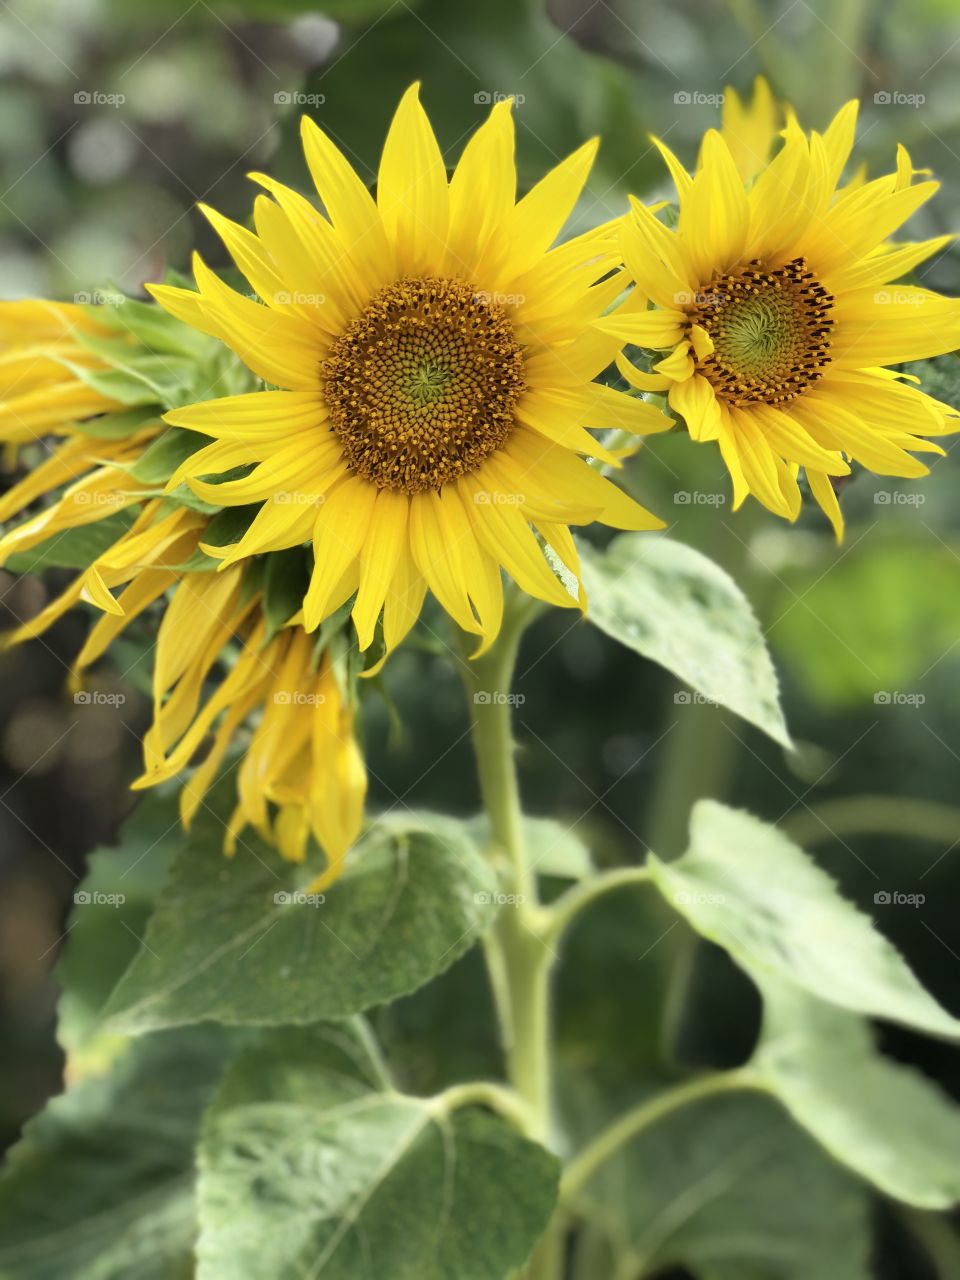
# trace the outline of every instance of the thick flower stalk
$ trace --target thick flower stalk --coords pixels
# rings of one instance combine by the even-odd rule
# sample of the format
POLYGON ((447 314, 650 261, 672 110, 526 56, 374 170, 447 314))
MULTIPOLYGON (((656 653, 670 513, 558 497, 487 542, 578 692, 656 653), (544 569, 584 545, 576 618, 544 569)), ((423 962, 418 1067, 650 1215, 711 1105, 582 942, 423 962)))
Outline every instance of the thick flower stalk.
POLYGON ((622 226, 621 249, 630 275, 652 306, 598 319, 599 331, 655 353, 647 372, 621 354, 617 367, 636 389, 664 393, 695 441, 717 441, 732 480, 736 507, 751 494, 775 514, 794 520, 801 509, 800 470, 840 539, 844 527, 834 480, 849 473, 852 461, 880 475, 920 477, 929 470, 914 454, 944 452, 935 439, 958 429, 956 410, 931 398, 888 365, 940 355, 960 346, 960 304, 924 288, 896 282, 952 239, 945 235, 917 243, 889 244, 886 239, 938 190, 935 181, 919 182, 903 147, 894 174, 838 187, 853 145, 857 103, 844 106, 824 134, 803 132, 791 116, 781 149, 748 188, 725 133, 707 132, 693 176, 660 144, 677 188, 680 218, 674 231, 638 200, 622 226))

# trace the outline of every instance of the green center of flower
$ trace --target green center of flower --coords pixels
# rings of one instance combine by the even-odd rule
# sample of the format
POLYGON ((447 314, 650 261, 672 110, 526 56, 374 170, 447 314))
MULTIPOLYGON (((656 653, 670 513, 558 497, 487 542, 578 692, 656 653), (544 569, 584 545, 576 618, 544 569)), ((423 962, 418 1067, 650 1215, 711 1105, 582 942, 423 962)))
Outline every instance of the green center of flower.
POLYGON ((380 290, 335 342, 320 372, 331 423, 350 470, 381 487, 415 493, 436 488, 474 470, 505 442, 514 426, 516 405, 525 388, 523 354, 507 312, 462 280, 427 277, 403 279, 380 290))
POLYGON ((698 369, 726 402, 736 406, 759 402, 776 405, 796 398, 821 377, 829 359, 829 337, 834 322, 830 314, 834 299, 807 269, 805 259, 798 258, 779 268, 767 272, 756 259, 742 271, 717 277, 697 296, 695 305, 688 309, 689 323, 701 326, 712 339, 714 351, 697 361, 698 369))

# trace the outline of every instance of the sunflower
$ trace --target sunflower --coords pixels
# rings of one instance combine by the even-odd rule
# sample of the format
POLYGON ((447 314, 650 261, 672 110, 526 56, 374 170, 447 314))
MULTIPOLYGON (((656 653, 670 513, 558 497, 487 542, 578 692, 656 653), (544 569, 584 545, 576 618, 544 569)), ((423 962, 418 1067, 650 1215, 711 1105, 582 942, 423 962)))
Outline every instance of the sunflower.
POLYGON ((670 420, 653 405, 592 381, 611 362, 620 344, 590 326, 624 291, 613 224, 553 247, 584 186, 597 145, 588 142, 517 200, 511 103, 499 103, 470 140, 451 178, 414 86, 403 97, 388 133, 378 173, 376 200, 333 142, 308 118, 301 123, 305 156, 324 210, 267 176, 251 175, 267 193, 254 202, 255 232, 205 210, 260 302, 228 287, 195 256, 196 292, 159 284, 149 290, 172 314, 226 343, 266 385, 259 392, 198 403, 166 414, 166 422, 212 438, 170 478, 217 506, 257 506, 245 534, 220 554, 223 572, 248 557, 312 542, 315 567, 303 600, 304 625, 310 633, 350 598, 361 649, 371 645, 381 614, 386 650, 394 649, 417 619, 427 588, 459 626, 489 646, 499 630, 503 606, 502 568, 530 595, 562 607, 577 606, 557 565, 578 574, 577 555, 568 526, 598 520, 620 529, 655 529, 663 525, 590 464, 586 456, 615 467, 620 461, 588 429, 615 428, 635 436, 667 428, 670 420))
MULTIPOLYGON (((144 741, 144 772, 134 785, 138 790, 186 774, 180 797, 182 821, 188 828, 230 750, 238 745, 237 808, 225 825, 225 852, 232 853, 249 825, 289 860, 304 861, 311 836, 327 858, 316 887, 335 878, 362 826, 366 775, 355 727, 355 699, 333 656, 334 635, 321 644, 305 633, 292 608, 279 622, 269 622, 262 566, 238 566, 220 575, 202 547, 216 542, 216 526, 210 514, 162 497, 136 474, 163 429, 158 406, 133 411, 96 388, 111 365, 91 353, 84 340, 106 341, 112 329, 84 308, 32 302, 0 303, 0 329, 6 338, 7 397, 0 408, 0 439, 48 454, 0 499, 0 520, 18 521, 0 537, 0 563, 50 546, 54 564, 59 541, 90 527, 90 562, 40 612, 2 635, 3 648, 38 638, 81 601, 102 612, 71 668, 71 683, 77 692, 86 673, 125 629, 154 605, 162 610, 154 648, 154 717, 144 741), (204 693, 219 661, 226 660, 227 673, 204 701, 204 693), (186 772, 197 756, 202 761, 191 776, 186 772)), ((124 374, 152 356, 123 341, 124 374)))
POLYGON ((790 118, 781 149, 747 190, 727 142, 716 130, 706 133, 692 178, 661 144, 677 187, 680 220, 672 231, 636 199, 621 230, 623 260, 640 293, 652 299, 650 310, 617 313, 594 322, 599 332, 658 353, 648 374, 621 355, 617 367, 636 389, 663 392, 695 441, 716 441, 732 479, 735 507, 751 494, 771 511, 792 521, 800 512, 799 468, 840 540, 844 528, 833 480, 850 472, 849 460, 881 475, 919 477, 929 470, 914 453, 944 453, 933 438, 957 430, 957 413, 885 366, 944 354, 960 346, 960 304, 921 287, 892 283, 950 242, 950 235, 915 243, 887 244, 887 237, 938 190, 935 181, 918 182, 908 154, 900 147, 896 173, 836 189, 853 145, 857 103, 849 103, 822 134, 806 134, 790 118))

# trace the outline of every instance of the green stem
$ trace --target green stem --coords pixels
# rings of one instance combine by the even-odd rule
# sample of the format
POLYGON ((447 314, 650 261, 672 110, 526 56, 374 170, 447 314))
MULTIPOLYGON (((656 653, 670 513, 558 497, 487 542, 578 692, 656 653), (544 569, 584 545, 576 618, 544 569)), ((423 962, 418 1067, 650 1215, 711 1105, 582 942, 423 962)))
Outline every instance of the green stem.
POLYGON ((547 911, 543 934, 545 942, 555 949, 576 917, 600 897, 624 887, 644 886, 650 883, 650 871, 642 866, 628 866, 604 872, 578 884, 559 897, 547 911))
POLYGON ((629 1142, 670 1113, 707 1097, 734 1090, 762 1088, 759 1077, 742 1068, 703 1076, 676 1086, 661 1093, 631 1109, 615 1121, 577 1155, 568 1165, 561 1187, 561 1198, 567 1202, 574 1198, 590 1180, 601 1166, 629 1142))
POLYGON ((474 746, 481 790, 494 846, 506 856, 509 878, 509 893, 516 899, 502 907, 487 947, 488 964, 500 1018, 510 1083, 529 1109, 533 1136, 545 1142, 550 1132, 549 1007, 549 980, 553 954, 542 939, 542 913, 538 902, 536 878, 528 864, 524 847, 522 817, 511 723, 511 685, 520 639, 534 612, 528 601, 515 596, 508 607, 499 638, 484 656, 464 663, 474 746))
POLYGON ((900 835, 953 844, 960 829, 960 807, 917 798, 880 795, 862 795, 827 801, 793 815, 784 823, 784 829, 791 838, 802 846, 820 843, 835 838, 863 835, 900 835))
MULTIPOLYGON (((549 1145, 552 1125, 550 982, 554 952, 544 939, 546 913, 539 903, 537 881, 526 855, 511 720, 512 699, 510 692, 518 648, 524 630, 538 610, 537 604, 515 594, 508 604, 499 638, 484 656, 463 663, 480 787, 494 846, 506 856, 512 900, 503 906, 485 945, 489 972, 499 1017, 509 1081, 524 1108, 528 1135, 549 1145)), ((550 1228, 524 1272, 526 1280, 560 1280, 562 1272, 563 1232, 550 1228)))
POLYGON ((473 1106, 487 1107, 525 1133, 531 1133, 532 1119, 524 1102, 512 1089, 491 1081, 473 1081, 448 1088, 435 1100, 438 1108, 443 1114, 448 1114, 462 1107, 473 1106))

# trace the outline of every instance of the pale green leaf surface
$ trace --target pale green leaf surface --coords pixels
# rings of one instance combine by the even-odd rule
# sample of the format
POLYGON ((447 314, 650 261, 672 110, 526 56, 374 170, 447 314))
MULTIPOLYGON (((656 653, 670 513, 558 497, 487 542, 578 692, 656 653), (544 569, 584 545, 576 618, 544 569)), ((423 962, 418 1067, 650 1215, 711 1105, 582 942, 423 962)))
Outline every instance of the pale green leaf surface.
POLYGON ((284 1031, 238 1059, 205 1122, 200 1157, 198 1280, 303 1280, 501 1280, 527 1259, 555 1204, 558 1161, 544 1149, 518 1135, 502 1119, 476 1108, 448 1113, 438 1099, 415 1098, 393 1091, 356 1027, 344 1024, 284 1031))
MULTIPOLYGON (((107 1029, 131 1033, 211 1019, 228 1024, 283 1024, 346 1016, 413 991, 448 966, 476 942, 495 916, 493 871, 461 830, 448 829, 442 837, 418 828, 392 832, 374 827, 350 856, 343 876, 320 899, 296 897, 318 869, 290 864, 248 832, 232 860, 222 856, 223 827, 212 799, 175 861, 144 936, 144 946, 115 989, 106 1009, 107 1029)), ((219 803, 230 803, 229 781, 219 803)))
POLYGON ((588 596, 588 620, 609 636, 672 672, 701 696, 733 711, 787 748, 791 743, 780 703, 777 679, 761 629, 749 602, 733 579, 718 565, 691 547, 661 536, 631 533, 618 535, 602 553, 581 542, 582 579, 588 596))
POLYGON ((689 849, 680 859, 666 864, 652 855, 648 866, 665 899, 702 935, 719 944, 758 982, 769 976, 802 989, 830 1003, 857 1012, 902 1023, 938 1035, 957 1036, 960 1025, 920 984, 899 952, 854 904, 842 897, 830 876, 779 831, 749 814, 709 801, 694 806, 689 849))
POLYGON ((876 1052, 869 1026, 861 1019, 777 983, 762 984, 766 1010, 765 1035, 752 1064, 797 1122, 813 1134, 834 1157, 888 1194, 920 1208, 947 1209, 960 1199, 960 1110, 945 1094, 916 1070, 883 1058, 876 1052))

